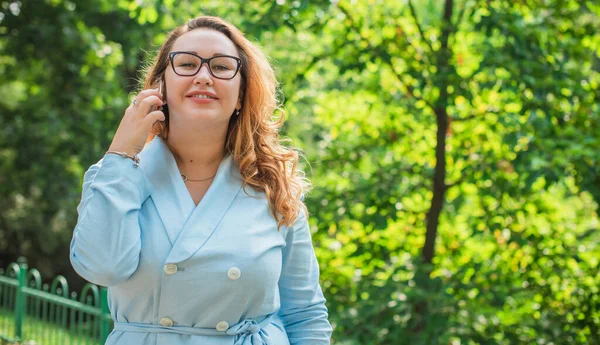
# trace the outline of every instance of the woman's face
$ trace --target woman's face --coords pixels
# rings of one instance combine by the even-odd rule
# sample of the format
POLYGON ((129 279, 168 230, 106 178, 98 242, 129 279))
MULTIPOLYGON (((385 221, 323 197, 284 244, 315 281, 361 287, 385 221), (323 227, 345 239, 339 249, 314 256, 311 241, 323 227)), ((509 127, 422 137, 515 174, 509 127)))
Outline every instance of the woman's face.
MULTIPOLYGON (((165 72, 165 80, 167 92, 166 102, 168 103, 171 124, 181 121, 199 121, 211 126, 218 125, 227 125, 234 110, 240 108, 239 95, 241 79, 241 74, 239 70, 233 79, 229 80, 218 79, 210 73, 208 63, 203 63, 201 68, 195 75, 183 76, 176 74, 173 69, 171 61, 165 72)), ((218 55, 226 55, 239 57, 236 47, 230 39, 223 34, 215 30, 206 28, 199 28, 188 32, 179 37, 174 43, 171 52, 178 51, 194 53, 205 59, 218 55)), ((178 60, 175 65, 193 70, 191 63, 195 60, 190 60, 189 56, 183 60, 178 60)), ((218 73, 218 69, 224 70, 223 66, 213 65, 213 72, 218 73)))

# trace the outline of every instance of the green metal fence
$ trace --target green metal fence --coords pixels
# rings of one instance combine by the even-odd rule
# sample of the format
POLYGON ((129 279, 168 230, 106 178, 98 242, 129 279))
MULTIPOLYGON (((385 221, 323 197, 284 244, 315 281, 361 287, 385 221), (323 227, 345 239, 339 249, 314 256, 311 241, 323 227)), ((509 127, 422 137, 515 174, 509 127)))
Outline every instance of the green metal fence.
POLYGON ((6 271, 0 268, 0 342, 42 345, 93 344, 103 344, 113 327, 108 308, 106 288, 97 286, 93 284, 85 284, 79 297, 76 292, 69 293, 68 283, 63 276, 57 276, 50 285, 42 283, 41 275, 37 269, 28 269, 25 258, 19 258, 16 263, 11 263, 6 271))

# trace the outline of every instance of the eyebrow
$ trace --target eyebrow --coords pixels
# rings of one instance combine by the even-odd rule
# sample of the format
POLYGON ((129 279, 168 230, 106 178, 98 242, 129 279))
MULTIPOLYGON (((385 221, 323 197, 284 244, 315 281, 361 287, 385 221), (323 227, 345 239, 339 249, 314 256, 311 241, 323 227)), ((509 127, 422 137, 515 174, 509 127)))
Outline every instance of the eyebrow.
MULTIPOLYGON (((212 56, 224 55, 231 56, 236 56, 234 55, 226 53, 218 52, 216 54, 215 52, 212 56)), ((195 54, 199 56, 201 55, 198 52, 194 51, 181 51, 179 52, 191 53, 195 54)))

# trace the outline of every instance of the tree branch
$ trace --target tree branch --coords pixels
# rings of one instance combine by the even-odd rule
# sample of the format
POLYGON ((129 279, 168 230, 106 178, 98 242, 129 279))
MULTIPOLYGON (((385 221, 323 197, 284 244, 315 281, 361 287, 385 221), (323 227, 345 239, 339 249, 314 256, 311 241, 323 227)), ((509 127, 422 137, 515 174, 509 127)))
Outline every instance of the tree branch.
MULTIPOLYGON (((361 40, 366 43, 369 50, 376 52, 381 52, 383 54, 379 54, 383 61, 391 68, 392 72, 400 83, 411 96, 418 100, 425 102, 433 111, 435 108, 433 104, 427 100, 421 97, 414 95, 413 87, 405 83, 402 79, 399 73, 396 72, 393 62, 391 61, 391 57, 387 52, 383 52, 380 47, 375 47, 366 39, 361 35, 360 30, 356 25, 355 21, 351 14, 339 3, 338 7, 345 15, 349 19, 351 27, 358 33, 361 40)), ((407 41, 408 44, 416 51, 418 50, 411 44, 407 41)))
POLYGON ((452 183, 448 184, 445 185, 445 189, 447 190, 460 184, 466 179, 462 178, 452 183))
MULTIPOLYGON (((298 83, 305 79, 306 79, 306 75, 314 66, 318 61, 334 54, 341 48, 342 44, 337 44, 333 46, 332 51, 325 52, 321 54, 313 56, 311 60, 300 73, 299 71, 294 78, 295 82, 298 83)), ((330 16, 325 20, 324 27, 332 17, 330 16)), ((283 104, 285 106, 288 100, 288 99, 284 97, 283 104)), ((347 35, 343 35, 344 38, 347 35)))
POLYGON ((432 103, 426 99, 415 95, 414 92, 414 88, 411 86, 403 82, 401 78, 400 74, 395 71, 393 64, 390 59, 385 60, 385 61, 390 67, 393 73, 396 77, 402 86, 410 93, 411 97, 413 97, 418 100, 425 102, 427 106, 431 108, 432 111, 435 111, 435 107, 433 103, 432 103))
MULTIPOLYGON (((460 24, 463 18, 467 8, 466 3, 461 9, 458 16, 456 21, 453 23, 454 27, 458 27, 460 24)), ((471 8, 474 9, 474 8, 475 7, 471 8)))
POLYGON ((463 118, 451 117, 450 118, 451 121, 454 122, 461 122, 471 120, 479 117, 484 115, 477 114, 473 114, 468 116, 467 116, 463 118))
POLYGON ((409 0, 408 3, 409 8, 412 16, 416 24, 418 30, 422 39, 429 48, 431 52, 435 51, 430 42, 426 38, 423 31, 418 19, 416 12, 413 5, 412 6, 412 1, 409 0))

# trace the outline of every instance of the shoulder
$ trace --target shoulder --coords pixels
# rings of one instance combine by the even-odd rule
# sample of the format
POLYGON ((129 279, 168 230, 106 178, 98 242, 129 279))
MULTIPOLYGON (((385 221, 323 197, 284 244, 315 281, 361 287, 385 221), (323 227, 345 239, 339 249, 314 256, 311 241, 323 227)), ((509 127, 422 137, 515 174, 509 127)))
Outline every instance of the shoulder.
POLYGON ((309 216, 307 213, 306 208, 302 205, 300 205, 298 212, 295 218, 289 226, 282 226, 281 229, 282 234, 286 239, 290 236, 295 236, 294 234, 310 232, 310 228, 308 220, 309 216))
POLYGON ((291 227, 295 229, 308 226, 308 220, 309 216, 306 209, 303 204, 301 204, 298 213, 291 227))

